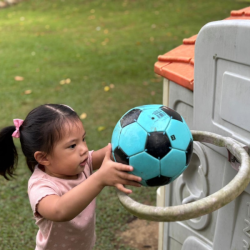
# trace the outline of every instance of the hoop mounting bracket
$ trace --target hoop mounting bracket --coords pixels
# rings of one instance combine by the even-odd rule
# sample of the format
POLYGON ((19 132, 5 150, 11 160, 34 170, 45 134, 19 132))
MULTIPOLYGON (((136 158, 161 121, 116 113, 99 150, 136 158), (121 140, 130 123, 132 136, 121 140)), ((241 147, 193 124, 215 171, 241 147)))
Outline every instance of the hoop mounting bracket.
MULTIPOLYGON (((237 158, 227 149, 228 153, 228 160, 230 163, 233 169, 236 169, 234 170, 239 171, 239 169, 241 165, 241 164, 237 158)), ((239 146, 246 150, 246 151, 249 155, 250 152, 249 147, 235 140, 235 143, 239 144, 239 146)), ((231 140, 233 140, 232 138, 231 140)))

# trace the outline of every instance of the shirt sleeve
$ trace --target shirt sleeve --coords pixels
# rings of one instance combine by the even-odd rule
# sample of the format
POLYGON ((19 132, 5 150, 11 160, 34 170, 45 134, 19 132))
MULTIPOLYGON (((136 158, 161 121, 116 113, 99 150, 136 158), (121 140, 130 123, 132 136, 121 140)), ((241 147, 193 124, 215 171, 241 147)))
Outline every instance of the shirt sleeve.
POLYGON ((53 183, 48 180, 44 179, 36 179, 29 185, 28 190, 28 194, 31 206, 34 216, 38 218, 42 218, 42 217, 37 211, 37 207, 40 201, 45 197, 51 195, 59 195, 57 190, 53 183))

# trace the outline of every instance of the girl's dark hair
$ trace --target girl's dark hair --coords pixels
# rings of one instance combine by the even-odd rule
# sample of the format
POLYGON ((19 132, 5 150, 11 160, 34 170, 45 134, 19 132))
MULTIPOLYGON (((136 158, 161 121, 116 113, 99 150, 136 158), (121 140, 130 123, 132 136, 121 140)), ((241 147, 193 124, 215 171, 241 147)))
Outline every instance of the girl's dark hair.
MULTIPOLYGON (((38 163, 33 156, 36 151, 42 151, 47 154, 51 153, 55 144, 62 136, 62 128, 66 122, 70 124, 75 123, 80 120, 75 111, 66 105, 54 104, 45 104, 33 109, 27 116, 20 128, 19 127, 21 147, 26 159, 27 164, 32 173, 35 167, 38 163)), ((15 168, 17 164, 18 157, 16 148, 14 144, 12 134, 15 130, 15 126, 10 126, 0 130, 0 175, 4 176, 5 179, 9 180, 9 176, 13 178, 15 168)))

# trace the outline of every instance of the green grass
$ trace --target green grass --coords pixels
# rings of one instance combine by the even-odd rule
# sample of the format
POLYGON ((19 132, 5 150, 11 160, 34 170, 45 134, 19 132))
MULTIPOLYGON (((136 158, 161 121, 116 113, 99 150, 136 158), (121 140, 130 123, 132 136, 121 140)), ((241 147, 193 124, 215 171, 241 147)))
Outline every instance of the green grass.
MULTIPOLYGON (((211 21, 224 19, 229 16, 231 10, 244 8, 249 5, 249 1, 235 1, 231 0, 223 1, 182 0, 170 1, 161 0, 155 1, 144 0, 110 1, 56 0, 46 1, 30 0, 24 1, 13 7, 0 10, 0 126, 12 125, 12 118, 24 118, 31 109, 43 103, 62 103, 72 106, 79 114, 86 113, 88 117, 82 121, 88 134, 87 142, 90 149, 97 149, 106 145, 110 140, 113 128, 120 117, 129 109, 138 105, 162 102, 162 80, 154 74, 153 67, 158 55, 163 54, 181 44, 183 39, 198 33, 201 27, 211 21), (60 85, 60 80, 70 78, 72 83, 66 85, 60 85), (104 87, 114 83, 114 88, 109 91, 105 92, 104 87), (24 76, 24 81, 15 81, 14 76, 24 76), (105 130, 98 132, 99 126, 104 126, 105 130), (27 90, 33 91, 30 95, 23 94, 27 90)), ((25 166, 23 157, 20 153, 20 158, 16 180, 8 182, 0 178, 0 249, 9 250, 15 249, 24 250, 34 249, 37 228, 34 223, 27 195, 27 184, 30 174, 25 166)), ((131 216, 119 203, 113 188, 105 188, 97 198, 97 250, 124 249, 130 249, 121 245, 115 233, 126 228, 126 222, 130 220, 131 216)), ((134 189, 135 193, 132 197, 142 202, 155 203, 155 188, 149 189, 134 189)), ((20 152, 19 141, 15 141, 20 152)))

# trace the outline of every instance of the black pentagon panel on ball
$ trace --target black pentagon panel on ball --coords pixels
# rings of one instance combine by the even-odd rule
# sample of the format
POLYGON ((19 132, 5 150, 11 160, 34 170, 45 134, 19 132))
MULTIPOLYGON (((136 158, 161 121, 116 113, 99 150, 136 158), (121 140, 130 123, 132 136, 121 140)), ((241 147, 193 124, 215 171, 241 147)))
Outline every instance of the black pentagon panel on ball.
POLYGON ((181 115, 172 109, 169 108, 165 106, 162 106, 161 109, 162 110, 171 117, 172 117, 172 119, 178 120, 182 122, 183 122, 181 115))
POLYGON ((161 132, 151 132, 147 137, 147 139, 145 147, 145 151, 149 154, 158 159, 160 159, 167 155, 171 150, 171 143, 168 137, 165 133, 161 132))
POLYGON ((136 121, 137 121, 137 120, 139 116, 142 111, 143 110, 137 109, 132 109, 132 110, 128 112, 128 113, 124 115, 120 121, 121 125, 122 128, 136 121))
POLYGON ((153 187, 166 185, 170 183, 172 178, 170 177, 162 176, 159 176, 155 177, 151 179, 146 181, 146 184, 149 186, 153 187))
POLYGON ((193 150, 193 140, 190 140, 190 142, 187 148, 186 153, 186 164, 187 166, 190 162, 192 156, 193 150))
POLYGON ((129 165, 129 159, 127 155, 121 148, 117 147, 114 151, 114 154, 116 162, 122 163, 128 165, 129 165))

